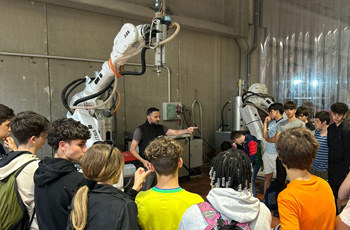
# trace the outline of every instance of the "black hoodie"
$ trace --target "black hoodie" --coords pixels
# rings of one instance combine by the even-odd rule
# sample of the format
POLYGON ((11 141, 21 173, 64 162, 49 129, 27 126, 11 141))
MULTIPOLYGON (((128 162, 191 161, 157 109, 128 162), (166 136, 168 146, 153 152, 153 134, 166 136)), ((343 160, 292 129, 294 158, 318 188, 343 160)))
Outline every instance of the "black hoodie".
POLYGON ((60 158, 46 158, 39 162, 39 167, 34 174, 35 192, 35 199, 36 205, 35 209, 38 221, 39 229, 44 230, 55 230, 53 229, 61 230, 66 228, 69 215, 68 207, 70 206, 72 198, 78 187, 87 184, 88 180, 84 178, 83 174, 78 172, 73 164, 68 160, 60 158))
POLYGON ((6 153, 6 152, 1 144, 0 145, 0 159, 7 154, 6 153))

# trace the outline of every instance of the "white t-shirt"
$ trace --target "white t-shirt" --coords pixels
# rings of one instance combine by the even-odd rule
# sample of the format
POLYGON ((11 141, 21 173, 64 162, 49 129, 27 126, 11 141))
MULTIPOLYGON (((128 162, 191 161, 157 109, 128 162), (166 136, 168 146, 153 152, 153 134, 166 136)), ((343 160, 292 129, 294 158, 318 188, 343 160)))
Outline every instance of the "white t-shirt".
POLYGON ((350 199, 347 204, 340 214, 341 215, 339 215, 342 221, 343 222, 348 226, 350 227, 350 199))

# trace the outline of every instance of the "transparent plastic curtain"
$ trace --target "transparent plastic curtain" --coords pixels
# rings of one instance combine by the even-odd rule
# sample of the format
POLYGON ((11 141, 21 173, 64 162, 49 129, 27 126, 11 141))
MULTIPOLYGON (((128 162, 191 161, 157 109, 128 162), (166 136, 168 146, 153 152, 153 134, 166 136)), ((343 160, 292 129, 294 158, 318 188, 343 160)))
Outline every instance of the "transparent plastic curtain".
POLYGON ((283 103, 290 100, 295 101, 298 106, 303 105, 318 110, 329 109, 332 104, 338 101, 350 104, 350 32, 349 17, 345 16, 350 14, 350 0, 262 0, 260 30, 260 61, 259 80, 268 86, 269 90, 275 97, 275 101, 283 103))

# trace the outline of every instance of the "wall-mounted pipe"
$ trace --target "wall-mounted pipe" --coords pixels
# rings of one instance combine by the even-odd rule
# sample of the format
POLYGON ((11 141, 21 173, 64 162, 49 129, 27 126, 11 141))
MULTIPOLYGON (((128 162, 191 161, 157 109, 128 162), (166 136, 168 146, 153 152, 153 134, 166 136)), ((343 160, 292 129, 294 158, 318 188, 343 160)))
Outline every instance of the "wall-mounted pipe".
POLYGON ((251 56, 257 47, 257 42, 259 23, 259 1, 261 0, 254 0, 253 21, 253 27, 254 25, 253 34, 253 44, 252 48, 248 51, 247 58, 247 77, 248 85, 251 85, 251 56))
POLYGON ((242 49, 237 40, 238 39, 234 39, 234 40, 237 45, 239 49, 239 79, 241 79, 242 78, 241 73, 242 66, 241 68, 241 66, 242 62, 241 64, 242 49))
MULTIPOLYGON (((95 62, 99 63, 103 63, 106 61, 104 60, 93 59, 81 58, 70 57, 58 56, 50 55, 30 54, 22 53, 6 52, 0 51, 0 55, 9 56, 18 56, 34 58, 39 58, 56 59, 65 60, 76 61, 95 62)), ((170 92, 171 88, 171 84, 170 82, 171 76, 170 69, 166 66, 163 67, 168 70, 168 102, 171 102, 171 96, 170 92)), ((137 63, 125 63, 125 65, 136 66, 141 66, 141 64, 137 63)), ((145 65, 148 67, 155 67, 155 65, 147 64, 145 65)))
POLYGON ((170 69, 165 65, 164 64, 163 68, 166 68, 168 72, 168 101, 170 104, 171 100, 171 81, 170 83, 171 78, 170 73, 170 69))
POLYGON ((40 58, 55 59, 68 60, 79 61, 94 62, 103 63, 104 61, 105 60, 92 59, 80 58, 70 57, 58 56, 48 55, 30 54, 20 53, 6 52, 0 51, 0 55, 11 56, 18 56, 36 58, 40 58))

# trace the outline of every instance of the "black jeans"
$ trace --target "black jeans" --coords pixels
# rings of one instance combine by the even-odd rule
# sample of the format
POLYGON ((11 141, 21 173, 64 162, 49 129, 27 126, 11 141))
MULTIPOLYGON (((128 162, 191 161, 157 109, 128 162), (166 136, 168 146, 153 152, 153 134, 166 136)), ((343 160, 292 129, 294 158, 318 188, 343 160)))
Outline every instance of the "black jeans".
POLYGON ((285 179, 286 181, 286 175, 287 177, 286 171, 284 167, 278 157, 276 159, 276 169, 277 173, 276 178, 276 199, 278 196, 278 194, 286 188, 285 179))

